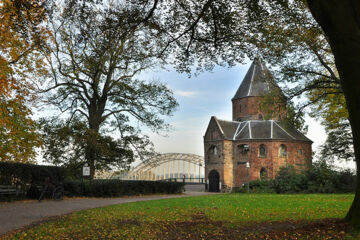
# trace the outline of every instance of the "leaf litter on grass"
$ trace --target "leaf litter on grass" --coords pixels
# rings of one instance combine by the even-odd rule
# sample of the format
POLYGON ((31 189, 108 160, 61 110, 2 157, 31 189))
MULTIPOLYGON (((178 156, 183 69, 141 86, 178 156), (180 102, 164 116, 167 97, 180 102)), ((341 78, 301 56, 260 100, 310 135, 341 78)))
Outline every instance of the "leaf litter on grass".
POLYGON ((340 220, 344 217, 355 195, 350 194, 340 195, 287 195, 255 194, 251 195, 243 194, 225 194, 177 199, 168 199, 152 201, 131 203, 116 205, 79 212, 62 217, 53 221, 41 224, 33 228, 7 235, 3 239, 60 239, 198 239, 348 239, 354 239, 346 232, 348 225, 340 220))

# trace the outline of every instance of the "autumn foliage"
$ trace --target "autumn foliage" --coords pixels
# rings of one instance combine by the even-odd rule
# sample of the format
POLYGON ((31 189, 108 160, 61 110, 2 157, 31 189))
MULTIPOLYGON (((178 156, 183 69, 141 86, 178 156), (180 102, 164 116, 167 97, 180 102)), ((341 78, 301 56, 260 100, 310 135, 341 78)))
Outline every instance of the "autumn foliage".
POLYGON ((7 161, 26 162, 31 160, 35 157, 34 147, 39 146, 41 142, 37 133, 35 122, 30 118, 31 112, 28 105, 36 99, 31 90, 35 87, 37 77, 45 72, 43 61, 43 57, 40 53, 40 49, 44 48, 44 42, 50 35, 44 23, 46 19, 45 0, 0 0, 0 140, 0 161, 7 161))

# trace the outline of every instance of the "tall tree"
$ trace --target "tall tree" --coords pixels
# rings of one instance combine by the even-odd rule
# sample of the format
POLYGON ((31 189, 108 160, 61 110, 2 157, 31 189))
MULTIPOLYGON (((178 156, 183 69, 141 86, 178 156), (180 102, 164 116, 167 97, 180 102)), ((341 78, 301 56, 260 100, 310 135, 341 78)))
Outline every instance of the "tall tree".
MULTIPOLYGON (((111 2, 107 5, 92 4, 86 1, 76 1, 59 10, 59 15, 54 16, 52 23, 54 42, 51 48, 51 56, 48 60, 51 67, 50 86, 44 91, 49 93, 48 102, 58 107, 60 111, 69 113, 69 120, 78 119, 87 125, 84 154, 86 160, 90 166, 90 175, 94 176, 95 167, 100 163, 101 153, 101 143, 105 138, 106 131, 119 130, 121 134, 119 141, 129 141, 130 139, 123 134, 124 132, 134 134, 127 124, 131 120, 135 120, 155 131, 166 129, 167 125, 160 116, 172 114, 177 104, 171 92, 165 85, 155 81, 147 81, 138 79, 139 74, 153 66, 159 46, 152 40, 154 33, 150 28, 141 28, 137 20, 139 13, 138 9, 111 2)), ((113 150, 117 150, 115 144, 113 150)))
POLYGON ((354 201, 347 215, 346 219, 351 222, 353 226, 360 228, 360 110, 360 83, 359 85, 360 73, 359 67, 360 61, 360 2, 355 0, 307 0, 310 11, 325 33, 328 39, 335 58, 335 62, 339 73, 341 86, 344 93, 347 108, 349 112, 349 119, 353 136, 355 159, 357 167, 357 187, 354 201))
POLYGON ((25 0, 12 1, 10 0, 1 0, 0 3, 0 161, 13 161, 22 162, 33 161, 36 153, 34 148, 41 145, 41 141, 36 131, 36 124, 31 118, 31 113, 28 103, 34 100, 35 95, 32 95, 30 90, 39 75, 44 73, 43 60, 39 50, 45 46, 44 41, 49 38, 49 33, 44 25, 46 20, 45 1, 25 0))

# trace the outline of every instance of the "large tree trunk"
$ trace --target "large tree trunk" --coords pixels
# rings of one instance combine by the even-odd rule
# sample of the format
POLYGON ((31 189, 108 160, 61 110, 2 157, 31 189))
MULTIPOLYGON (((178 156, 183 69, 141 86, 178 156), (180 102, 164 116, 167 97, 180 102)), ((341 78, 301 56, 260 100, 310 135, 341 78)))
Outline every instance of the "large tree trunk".
POLYGON ((97 146, 97 134, 99 133, 101 122, 102 124, 102 116, 104 112, 106 102, 107 98, 105 97, 101 98, 99 102, 95 97, 94 97, 91 102, 88 109, 89 117, 88 122, 90 131, 88 136, 86 150, 86 155, 85 157, 90 167, 90 178, 93 179, 95 174, 95 163, 97 156, 98 151, 97 146))
POLYGON ((94 145, 92 140, 90 139, 88 139, 86 148, 86 152, 85 156, 86 160, 89 165, 90 169, 90 179, 93 179, 95 174, 95 168, 96 152, 96 148, 94 148, 94 145))
POLYGON ((307 0, 311 13, 324 31, 328 39, 335 57, 335 61, 341 80, 341 84, 346 100, 347 107, 349 112, 349 118, 353 134, 353 139, 355 154, 355 159, 357 167, 357 186, 354 200, 346 218, 354 227, 360 229, 360 173, 359 169, 360 165, 360 0, 307 0))

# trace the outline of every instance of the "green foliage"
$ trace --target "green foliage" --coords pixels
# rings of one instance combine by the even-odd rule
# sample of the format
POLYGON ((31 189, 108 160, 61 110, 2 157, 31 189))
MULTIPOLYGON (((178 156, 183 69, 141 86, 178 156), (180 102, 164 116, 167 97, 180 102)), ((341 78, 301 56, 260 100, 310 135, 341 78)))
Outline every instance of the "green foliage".
POLYGON ((116 140, 109 136, 95 132, 87 127, 85 123, 75 120, 66 123, 55 118, 52 119, 41 119, 42 135, 45 147, 43 156, 46 161, 53 164, 63 166, 68 170, 69 177, 81 177, 83 165, 87 162, 85 155, 88 144, 91 143, 92 147, 96 150, 95 156, 96 160, 95 167, 98 170, 110 170, 112 167, 120 169, 128 169, 130 164, 134 161, 135 156, 132 147, 136 146, 137 151, 145 154, 146 150, 149 146, 148 138, 138 136, 137 134, 124 136, 120 139, 116 140))
POLYGON ((286 116, 282 119, 281 118, 281 123, 282 125, 285 129, 289 128, 291 129, 295 127, 296 129, 304 134, 306 134, 308 130, 308 125, 305 124, 305 113, 302 111, 298 111, 298 110, 295 105, 295 104, 290 101, 287 104, 287 112, 286 116))
POLYGON ((38 125, 31 118, 31 113, 26 105, 27 101, 24 97, 18 97, 18 99, 12 100, 8 99, 0 94, 0 161, 26 163, 34 163, 36 155, 37 155, 36 148, 42 146, 41 136, 38 132, 38 125))
POLYGON ((65 194, 68 196, 76 196, 99 197, 108 197, 129 196, 133 195, 154 194, 164 193, 165 194, 174 194, 183 192, 184 183, 163 182, 159 181, 134 181, 112 180, 102 180, 97 179, 93 180, 81 180, 65 181, 64 184, 65 194))
MULTIPOLYGON (((250 192, 263 193, 275 193, 275 191, 273 187, 274 183, 272 180, 257 180, 255 181, 251 181, 249 184, 249 186, 250 192)), ((247 192, 247 185, 245 185, 240 191, 244 193, 247 192)))
POLYGON ((286 168, 284 167, 280 168, 279 172, 278 172, 274 182, 274 188, 277 193, 294 193, 301 192, 303 191, 305 186, 304 183, 306 182, 303 175, 301 174, 297 174, 292 166, 290 166, 286 168))
POLYGON ((321 147, 321 151, 320 153, 322 158, 329 159, 334 159, 332 160, 338 159, 346 161, 354 161, 355 157, 353 141, 353 136, 350 125, 349 120, 339 121, 337 128, 333 129, 327 129, 328 136, 325 142, 321 147))
POLYGON ((7 162, 0 162, 0 185, 13 185, 18 186, 22 188, 22 190, 26 191, 28 187, 32 184, 43 185, 48 176, 53 183, 65 181, 64 180, 66 176, 66 171, 64 168, 53 166, 48 166, 28 164, 17 163, 7 162))
POLYGON ((324 126, 328 136, 325 143, 321 146, 321 157, 325 159, 332 158, 337 158, 343 160, 350 161, 355 159, 353 144, 353 137, 349 121, 349 116, 344 95, 334 86, 333 93, 320 89, 314 90, 308 93, 309 100, 316 101, 316 104, 312 108, 311 116, 321 121, 321 124, 324 126))
POLYGON ((295 105, 292 101, 287 99, 283 94, 280 89, 276 88, 267 94, 263 97, 260 103, 260 108, 264 115, 265 120, 273 119, 277 119, 281 121, 282 127, 291 129, 295 127, 298 130, 304 134, 307 134, 308 127, 305 123, 305 118, 304 120, 305 115, 303 111, 298 111, 295 105))
MULTIPOLYGON (((277 174, 275 179, 267 180, 259 180, 250 182, 250 186, 251 192, 263 193, 264 192, 289 193, 350 193, 355 191, 356 183, 356 176, 349 170, 345 170, 337 171, 332 168, 332 166, 323 161, 315 162, 309 170, 298 174, 292 166, 282 167, 277 174)), ((241 191, 246 192, 246 186, 245 186, 241 191)))

